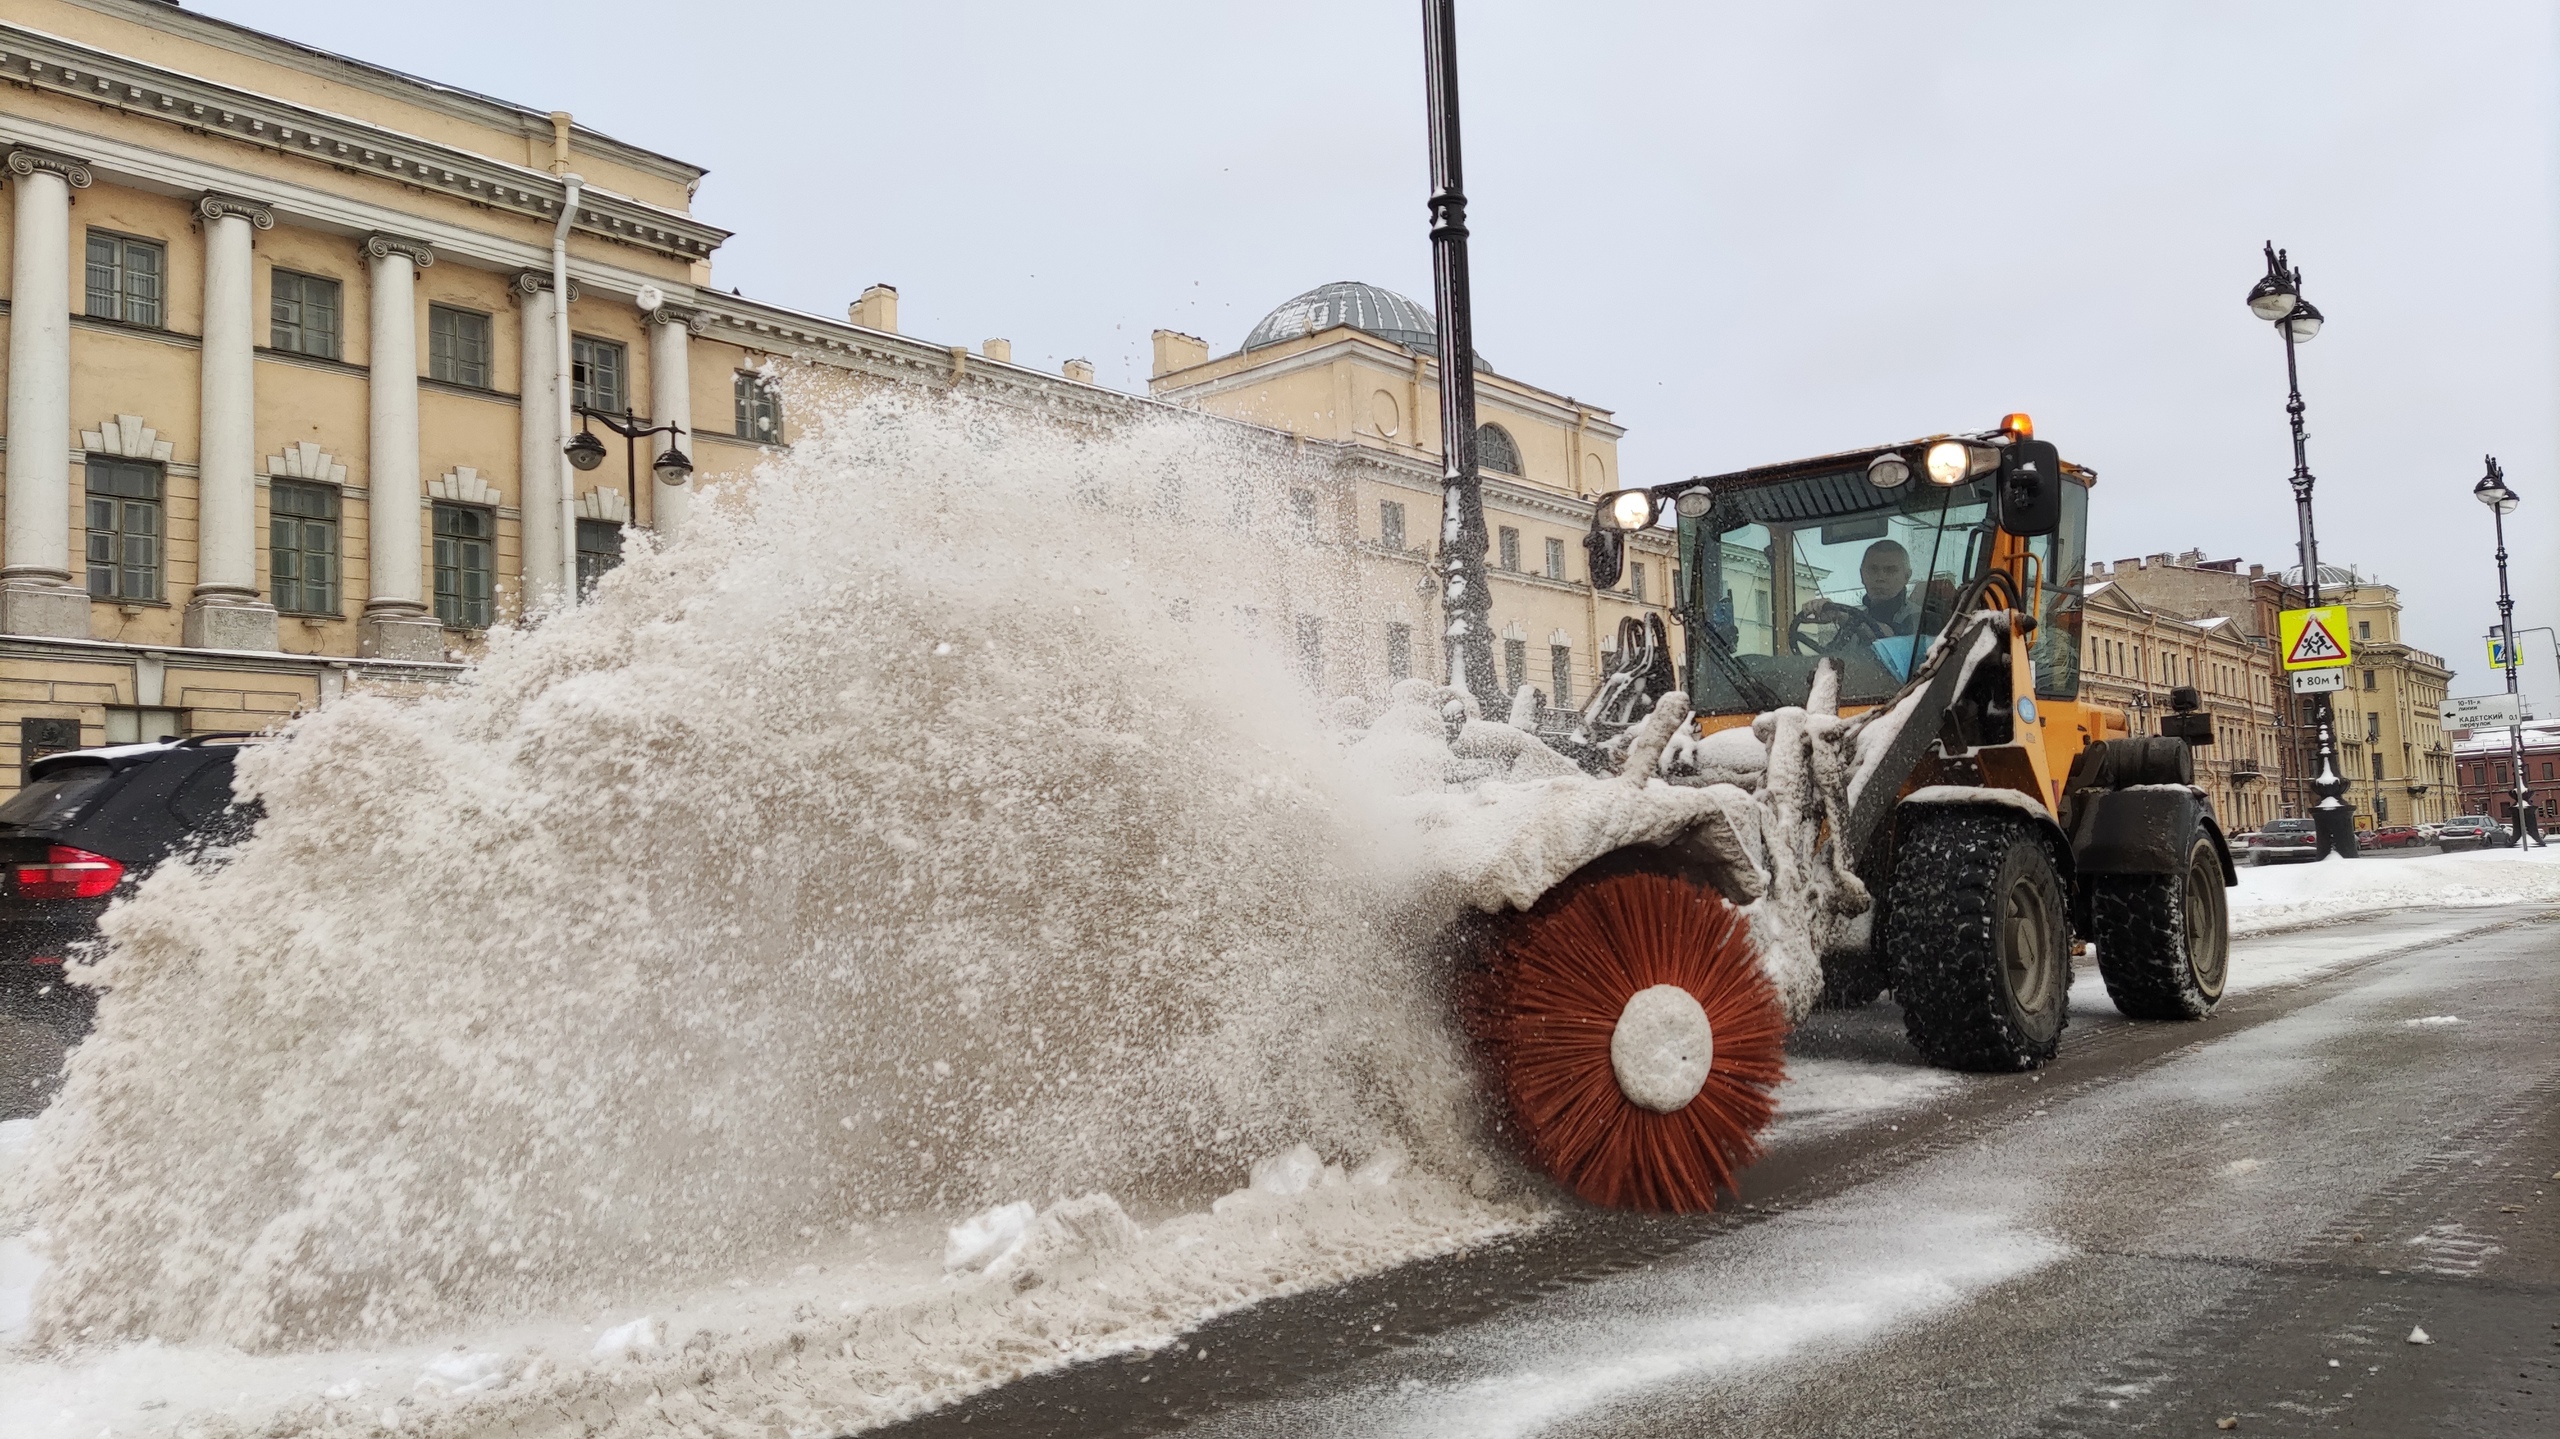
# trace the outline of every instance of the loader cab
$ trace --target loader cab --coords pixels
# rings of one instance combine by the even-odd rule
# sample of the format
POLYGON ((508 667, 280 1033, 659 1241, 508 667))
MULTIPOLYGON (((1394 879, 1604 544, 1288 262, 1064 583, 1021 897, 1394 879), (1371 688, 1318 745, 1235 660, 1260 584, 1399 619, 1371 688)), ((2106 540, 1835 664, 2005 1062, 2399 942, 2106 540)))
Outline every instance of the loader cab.
POLYGON ((1679 560, 1677 604, 1686 640, 1681 678, 1701 718, 1745 717, 1806 701, 1819 662, 1837 661, 1844 711, 1893 697, 1959 612, 1982 607, 1986 578, 2000 573, 2038 623, 2029 646, 2038 698, 2069 701, 2077 695, 2089 472, 2034 444, 2024 416, 2014 416, 1999 430, 1845 453, 1603 497, 1592 547, 1596 569, 1605 571, 1609 535, 1676 516, 1679 560))

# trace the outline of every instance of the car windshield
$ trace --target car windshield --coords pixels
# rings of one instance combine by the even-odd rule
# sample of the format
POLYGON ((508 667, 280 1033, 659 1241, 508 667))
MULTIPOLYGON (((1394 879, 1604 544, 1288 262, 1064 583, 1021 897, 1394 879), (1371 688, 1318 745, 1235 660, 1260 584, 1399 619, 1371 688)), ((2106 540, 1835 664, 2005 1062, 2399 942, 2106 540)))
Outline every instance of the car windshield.
POLYGON ((112 774, 110 768, 103 763, 78 765, 53 771, 29 783, 0 806, 0 823, 36 829, 56 829, 74 821, 112 774))

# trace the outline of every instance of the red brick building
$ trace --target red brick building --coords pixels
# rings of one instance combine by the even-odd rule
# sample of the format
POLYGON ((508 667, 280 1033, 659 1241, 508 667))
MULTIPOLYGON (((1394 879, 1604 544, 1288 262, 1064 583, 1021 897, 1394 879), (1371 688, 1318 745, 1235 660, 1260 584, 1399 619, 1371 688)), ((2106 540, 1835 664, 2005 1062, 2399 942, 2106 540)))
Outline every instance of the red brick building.
MULTIPOLYGON (((2455 743, 2455 767, 2462 814, 2485 814, 2513 823, 2515 809, 2509 733, 2503 728, 2470 732, 2455 743)), ((2560 722, 2542 721, 2525 725, 2524 780, 2544 834, 2560 829, 2560 722)))

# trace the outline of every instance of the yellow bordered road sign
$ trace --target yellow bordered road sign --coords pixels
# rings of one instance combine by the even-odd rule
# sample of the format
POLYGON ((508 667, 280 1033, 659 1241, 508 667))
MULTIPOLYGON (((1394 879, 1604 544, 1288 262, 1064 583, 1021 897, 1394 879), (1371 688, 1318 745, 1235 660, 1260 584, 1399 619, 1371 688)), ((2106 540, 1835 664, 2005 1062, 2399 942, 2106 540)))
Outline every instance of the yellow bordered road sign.
POLYGON ((2352 662, 2346 606, 2332 605, 2281 611, 2279 618, 2280 653, 2284 670, 2290 671, 2345 667, 2352 662))

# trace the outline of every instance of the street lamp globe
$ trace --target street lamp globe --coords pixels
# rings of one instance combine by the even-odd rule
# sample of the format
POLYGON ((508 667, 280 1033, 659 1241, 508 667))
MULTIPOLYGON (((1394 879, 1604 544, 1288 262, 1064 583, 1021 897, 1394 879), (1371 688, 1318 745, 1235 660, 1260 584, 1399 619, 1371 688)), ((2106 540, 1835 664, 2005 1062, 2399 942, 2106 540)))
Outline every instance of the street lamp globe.
POLYGON ((2306 342, 2317 335, 2324 318, 2314 305, 2296 295, 2293 306, 2281 323, 2296 342, 2306 342))
POLYGON ((682 485, 694 470, 690 460, 681 450, 671 447, 656 459, 653 466, 653 472, 658 482, 669 485, 682 485))
POLYGON ((2283 320, 2292 313, 2299 302, 2298 277, 2289 270, 2270 242, 2266 252, 2268 271, 2252 288, 2247 299, 2248 306, 2257 317, 2270 323, 2283 320))
POLYGON ((2474 497, 2501 515, 2513 513, 2519 501, 2519 496, 2504 482, 2502 470, 2492 459, 2483 478, 2474 488, 2474 497))
POLYGON ((604 445, 589 431, 583 430, 566 444, 565 453, 571 464, 579 471, 593 471, 603 462, 606 453, 604 445))

